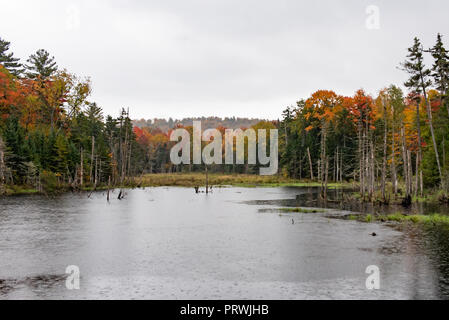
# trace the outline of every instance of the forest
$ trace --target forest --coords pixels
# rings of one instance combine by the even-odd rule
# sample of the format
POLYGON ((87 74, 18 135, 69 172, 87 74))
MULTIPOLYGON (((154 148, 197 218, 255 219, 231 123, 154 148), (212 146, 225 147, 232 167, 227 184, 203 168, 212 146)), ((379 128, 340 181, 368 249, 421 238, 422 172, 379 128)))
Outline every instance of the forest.
MULTIPOLYGON (((399 198, 410 201, 424 197, 427 192, 438 193, 442 201, 446 201, 449 188, 449 56, 441 37, 438 33, 435 45, 426 49, 416 37, 402 63, 397 66, 409 76, 403 85, 388 85, 373 96, 360 89, 351 96, 341 95, 331 90, 319 90, 284 110, 280 120, 254 122, 256 119, 241 119, 249 127, 256 129, 279 129, 279 176, 321 184, 322 197, 327 198, 328 185, 332 182, 356 184, 361 198, 366 201, 381 201, 386 203, 399 198)), ((41 49, 32 54, 24 63, 12 53, 9 42, 0 38, 0 194, 19 188, 40 191, 95 188, 106 185, 113 186, 130 184, 137 177, 150 173, 204 172, 204 165, 172 165, 169 158, 170 149, 173 145, 169 138, 172 129, 183 127, 191 129, 187 122, 155 119, 154 123, 143 120, 132 121, 129 108, 123 108, 115 117, 103 114, 102 108, 90 99, 91 81, 59 68, 53 56, 45 50, 41 49)), ((210 165, 209 172, 257 174, 258 165, 210 165)), ((215 122, 219 130, 223 131, 240 119, 210 117, 205 119, 215 122)))
POLYGON ((41 49, 31 55, 23 65, 10 51, 10 43, 0 38, 0 194, 17 189, 24 190, 53 191, 68 188, 78 189, 88 186, 94 187, 104 184, 123 184, 126 178, 136 173, 139 164, 141 151, 136 141, 128 110, 122 109, 117 117, 108 116, 104 117, 102 109, 94 102, 90 101, 91 85, 89 78, 82 78, 63 69, 59 69, 54 57, 45 50, 41 49))
POLYGON ((360 197, 367 201, 379 200, 386 203, 402 194, 406 203, 424 196, 426 192, 436 192, 442 201, 447 201, 449 178, 449 105, 448 101, 449 85, 449 56, 439 33, 435 44, 432 48, 424 48, 419 39, 415 38, 404 61, 397 67, 408 75, 408 80, 404 83, 405 93, 398 85, 391 85, 381 89, 376 96, 369 95, 363 89, 357 90, 353 96, 342 96, 331 90, 318 90, 308 98, 299 101, 296 106, 285 109, 279 126, 281 131, 280 161, 285 175, 319 181, 322 185, 322 195, 325 199, 328 181, 355 181, 358 185, 360 197))

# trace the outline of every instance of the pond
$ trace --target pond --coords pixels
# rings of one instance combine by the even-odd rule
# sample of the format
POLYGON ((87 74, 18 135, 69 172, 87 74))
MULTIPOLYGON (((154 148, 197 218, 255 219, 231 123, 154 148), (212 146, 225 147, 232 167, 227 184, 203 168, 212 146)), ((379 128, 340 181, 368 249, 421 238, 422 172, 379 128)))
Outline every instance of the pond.
POLYGON ((330 218, 347 214, 349 209, 344 202, 316 213, 279 213, 276 208, 288 206, 322 206, 316 201, 319 190, 315 188, 214 188, 212 194, 196 194, 192 188, 162 187, 127 190, 124 200, 117 200, 117 189, 108 203, 104 192, 72 194, 66 194, 53 198, 38 196, 5 197, 0 199, 0 299, 379 299, 449 299, 449 236, 441 231, 429 232, 419 228, 399 230, 386 225, 364 223, 330 218), (366 286, 366 268, 372 265, 378 266, 380 273, 380 290, 368 290, 366 286), (80 271, 80 290, 69 290, 66 286, 66 266, 77 266, 80 271))

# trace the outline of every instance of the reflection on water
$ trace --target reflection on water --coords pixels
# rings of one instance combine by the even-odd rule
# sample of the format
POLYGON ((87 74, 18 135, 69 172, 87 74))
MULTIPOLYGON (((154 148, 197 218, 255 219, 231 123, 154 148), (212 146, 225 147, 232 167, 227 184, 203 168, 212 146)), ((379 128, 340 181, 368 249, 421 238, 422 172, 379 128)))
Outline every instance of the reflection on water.
MULTIPOLYGON (((332 191, 324 213, 279 213, 272 209, 287 206, 324 207, 317 197, 318 190, 314 188, 231 188, 215 189, 213 194, 196 194, 189 188, 149 188, 129 191, 124 200, 117 200, 117 194, 108 204, 103 192, 94 193, 89 199, 86 194, 67 194, 54 199, 37 196, 13 197, 0 199, 0 299, 85 299, 89 298, 180 299, 377 299, 447 299, 449 295, 449 237, 444 230, 429 231, 410 227, 400 230, 383 225, 330 219, 328 215, 345 215, 349 209, 364 212, 385 212, 383 207, 358 207, 345 201, 342 191, 332 191), (68 265, 79 266, 81 274, 81 290, 68 290, 65 286, 65 270, 68 265), (365 270, 368 265, 378 265, 381 272, 381 289, 372 291, 365 288, 366 277, 365 270)), ((445 208, 427 208, 423 207, 410 209, 440 212, 445 208)))
POLYGON ((66 279, 66 275, 40 275, 36 276, 32 276, 26 277, 22 279, 0 279, 0 294, 6 296, 12 291, 22 287, 27 287, 27 289, 35 292, 50 289, 55 286, 59 286, 64 283, 66 279))
MULTIPOLYGON (((246 201, 247 204, 257 204, 274 205, 288 207, 294 207, 299 206, 337 209, 362 213, 379 214, 403 213, 406 214, 431 214, 435 213, 442 214, 449 214, 449 204, 429 203, 424 202, 414 203, 410 207, 405 207, 401 205, 388 205, 368 203, 363 203, 351 200, 348 196, 353 191, 348 189, 334 189, 328 190, 328 200, 325 201, 320 198, 319 188, 302 188, 301 192, 297 192, 296 198, 278 199, 263 199, 252 201, 246 201)), ((291 189, 295 194, 296 187, 290 187, 284 189, 291 189)))

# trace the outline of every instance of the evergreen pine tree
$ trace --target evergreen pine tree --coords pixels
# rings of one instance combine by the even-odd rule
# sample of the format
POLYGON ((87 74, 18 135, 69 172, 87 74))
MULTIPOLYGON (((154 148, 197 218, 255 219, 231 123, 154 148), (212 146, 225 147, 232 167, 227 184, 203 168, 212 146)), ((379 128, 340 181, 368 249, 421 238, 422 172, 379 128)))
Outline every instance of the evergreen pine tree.
POLYGON ((448 52, 444 47, 442 40, 442 37, 439 33, 437 36, 437 41, 434 47, 430 49, 430 51, 435 61, 432 67, 432 72, 431 76, 433 77, 436 88, 441 94, 443 104, 446 104, 448 113, 449 115, 449 104, 447 104, 447 99, 449 92, 449 56, 448 52))
POLYGON ((12 52, 8 53, 10 45, 10 42, 7 41, 0 38, 0 64, 1 64, 11 73, 16 76, 20 76, 23 71, 22 65, 19 62, 20 58, 15 58, 12 52))
POLYGON ((66 173, 68 166, 68 157, 69 153, 67 139, 62 134, 58 134, 55 140, 54 148, 54 152, 53 156, 54 156, 52 167, 53 170, 58 173, 62 175, 66 173))
MULTIPOLYGON (((407 88, 411 89, 413 93, 424 95, 426 105, 428 120, 435 154, 435 158, 437 165, 441 183, 444 183, 440 162, 438 149, 433 126, 433 118, 430 103, 427 96, 427 88, 431 86, 432 82, 429 78, 431 74, 431 70, 426 68, 423 59, 423 49, 420 40, 415 37, 413 46, 407 49, 409 53, 407 56, 408 59, 402 64, 404 70, 409 74, 410 78, 404 84, 407 88)), ((419 114, 419 103, 417 113, 419 114)), ((420 135, 419 131, 417 135, 420 135)))
POLYGON ((422 46, 419 39, 415 37, 414 40, 414 45, 408 49, 409 54, 407 56, 408 60, 407 60, 402 64, 403 70, 407 72, 410 76, 409 80, 404 83, 407 88, 411 89, 413 93, 420 94, 426 94, 426 90, 431 84, 429 77, 431 75, 431 71, 425 68, 423 57, 423 51, 422 46))
POLYGON ((26 176, 27 170, 25 163, 29 160, 30 149, 25 139, 25 134, 24 130, 20 125, 18 119, 15 117, 11 117, 7 119, 7 120, 3 135, 6 146, 6 166, 11 168, 13 175, 14 183, 22 184, 26 176))
POLYGON ((46 79, 53 75, 57 70, 57 65, 55 61, 54 62, 54 57, 50 57, 49 53, 43 49, 39 49, 36 53, 31 55, 27 61, 26 70, 26 74, 30 79, 35 79, 39 77, 42 79, 46 79))
POLYGON ((99 134, 103 126, 103 113, 101 107, 100 107, 95 103, 89 103, 86 108, 85 113, 87 119, 88 129, 88 134, 92 135, 96 135, 95 136, 99 134))

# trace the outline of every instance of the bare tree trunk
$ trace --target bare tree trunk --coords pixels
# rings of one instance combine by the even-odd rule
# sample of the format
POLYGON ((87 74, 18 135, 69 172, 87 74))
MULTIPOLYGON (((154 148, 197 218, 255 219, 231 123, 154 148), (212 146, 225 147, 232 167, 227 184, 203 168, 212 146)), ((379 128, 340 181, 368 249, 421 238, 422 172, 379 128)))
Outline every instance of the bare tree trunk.
POLYGON ((334 152, 333 162, 334 162, 332 166, 332 181, 335 181, 337 167, 336 162, 337 164, 337 159, 336 155, 337 156, 336 152, 334 152))
POLYGON ((392 175, 392 179, 393 191, 396 198, 397 192, 397 188, 398 184, 397 177, 396 165, 395 156, 396 149, 395 148, 395 123, 394 114, 394 110, 393 108, 393 113, 392 132, 392 160, 391 165, 392 175))
POLYGON ((95 163, 94 178, 94 183, 96 187, 97 184, 97 178, 98 162, 98 157, 95 157, 95 163))
POLYGON ((444 181, 440 163, 438 148, 436 142, 434 130, 433 125, 433 120, 431 106, 427 96, 426 89, 424 85, 424 80, 421 74, 421 79, 424 97, 425 97, 425 101, 427 108, 427 112, 429 124, 435 155, 436 160, 440 179, 442 188, 444 189, 444 181))
POLYGON ((385 203, 386 201, 386 191, 385 193, 386 185, 386 181, 387 161, 387 135, 388 131, 387 114, 387 109, 385 101, 383 101, 384 113, 384 134, 383 155, 382 176, 381 186, 383 202, 385 203))
POLYGON ((420 183, 419 187, 421 191, 421 197, 423 196, 424 184, 422 178, 422 170, 420 170, 419 173, 419 185, 420 183))
POLYGON ((107 200, 109 203, 110 195, 110 190, 111 178, 109 175, 108 179, 108 183, 107 196, 107 200))
POLYGON ((307 149, 308 157, 309 161, 310 171, 311 180, 313 181, 314 179, 313 171, 313 167, 312 160, 309 147, 307 149))
POLYGON ((340 157, 340 182, 343 182, 343 174, 344 170, 343 161, 343 156, 344 152, 342 149, 340 157))
POLYGON ((412 170, 411 151, 409 150, 407 150, 407 156, 408 166, 409 188, 409 193, 410 195, 413 191, 413 184, 412 179, 413 175, 412 170))
POLYGON ((327 156, 326 161, 325 169, 324 186, 323 197, 325 201, 327 201, 327 197, 328 179, 328 175, 329 163, 329 159, 327 156))
POLYGON ((339 168, 340 170, 339 165, 339 148, 337 145, 336 158, 335 164, 336 166, 336 171, 335 169, 336 174, 334 178, 334 179, 337 183, 339 180, 339 168))
POLYGON ((402 150, 403 162, 404 176, 406 191, 406 196, 408 197, 410 193, 409 190, 409 179, 408 174, 409 172, 408 167, 407 154, 405 136, 404 127, 402 121, 401 122, 401 132, 402 150))
POLYGON ((84 163, 83 158, 83 148, 81 148, 81 154, 80 169, 80 186, 83 186, 83 161, 84 163))
POLYGON ((99 159, 99 169, 97 175, 98 182, 101 184, 102 182, 101 175, 102 177, 102 165, 101 156, 99 159))
POLYGON ((370 200, 372 200, 374 199, 375 187, 375 168, 374 149, 374 145, 372 139, 370 139, 370 183, 370 200))
POLYGON ((89 179, 90 177, 90 183, 94 182, 93 181, 93 168, 94 156, 95 142, 95 138, 93 134, 91 138, 92 139, 91 148, 91 159, 90 174, 89 179))
POLYGON ((364 145, 363 147, 364 141, 363 142, 361 123, 359 123, 358 137, 359 143, 358 149, 359 157, 359 167, 360 173, 359 171, 360 194, 362 198, 363 200, 364 198, 364 151, 363 153, 364 145))
POLYGON ((125 128, 126 132, 125 133, 125 140, 123 144, 122 151, 123 152, 122 157, 121 179, 121 183, 123 184, 126 174, 127 162, 128 156, 127 158, 128 139, 128 131, 126 126, 125 128))
MULTIPOLYGON (((417 127, 418 135, 418 152, 417 157, 416 178, 416 195, 418 192, 418 177, 422 177, 422 170, 421 166, 422 160, 422 140, 421 136, 420 115, 420 105, 419 101, 417 101, 416 114, 417 127)), ((423 192, 421 188, 421 196, 423 192)))
POLYGON ((362 141, 363 165, 363 197, 365 200, 365 196, 368 192, 368 196, 369 196, 369 192, 368 188, 369 184, 369 153, 367 141, 367 130, 366 125, 364 129, 363 130, 362 141))
POLYGON ((419 150, 416 154, 416 158, 415 173, 415 180, 414 191, 414 195, 416 196, 418 195, 419 185, 419 180, 420 176, 419 172, 420 172, 419 168, 420 164, 419 157, 419 150))

